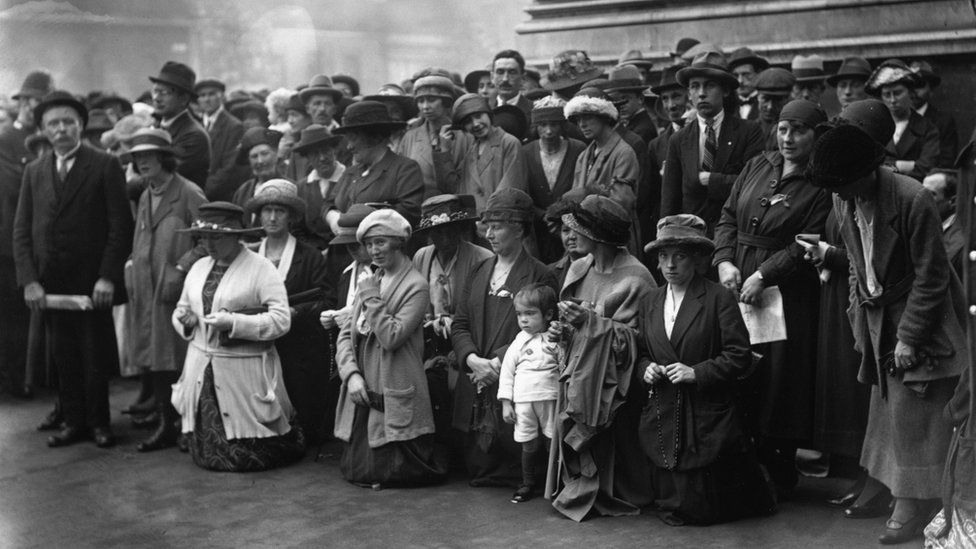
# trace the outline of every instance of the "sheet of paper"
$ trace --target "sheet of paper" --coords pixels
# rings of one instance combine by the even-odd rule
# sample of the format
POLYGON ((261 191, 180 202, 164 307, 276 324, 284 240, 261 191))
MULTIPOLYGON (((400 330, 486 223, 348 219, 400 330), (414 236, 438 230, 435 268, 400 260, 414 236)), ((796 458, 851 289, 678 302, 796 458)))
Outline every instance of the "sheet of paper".
POLYGON ((45 297, 45 305, 48 309, 72 311, 86 311, 93 310, 94 306, 91 297, 86 295, 71 295, 47 294, 45 297))
POLYGON ((761 306, 755 306, 739 303, 740 310, 750 335, 750 341, 752 345, 786 340, 787 336, 782 296, 778 286, 773 286, 764 290, 761 296, 761 306))

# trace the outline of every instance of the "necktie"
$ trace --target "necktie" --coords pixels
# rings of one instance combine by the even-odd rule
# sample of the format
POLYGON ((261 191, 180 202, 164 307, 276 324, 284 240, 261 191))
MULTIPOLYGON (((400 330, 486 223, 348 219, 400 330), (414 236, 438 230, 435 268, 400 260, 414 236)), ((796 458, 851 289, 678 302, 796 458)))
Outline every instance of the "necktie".
POLYGON ((705 172, 711 172, 717 150, 717 142, 714 127, 714 119, 705 119, 706 129, 706 135, 704 151, 701 168, 705 172))
POLYGON ((58 170, 59 181, 63 183, 66 179, 69 171, 68 166, 69 161, 74 158, 75 154, 71 154, 60 159, 58 170))

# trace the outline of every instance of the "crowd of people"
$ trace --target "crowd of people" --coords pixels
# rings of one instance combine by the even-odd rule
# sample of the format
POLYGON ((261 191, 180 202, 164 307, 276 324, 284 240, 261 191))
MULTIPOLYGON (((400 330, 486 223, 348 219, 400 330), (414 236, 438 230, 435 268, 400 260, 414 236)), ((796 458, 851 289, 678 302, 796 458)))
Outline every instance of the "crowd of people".
MULTIPOLYGON (((52 448, 92 439, 98 447, 114 446, 107 383, 117 374, 141 379, 139 397, 123 412, 148 432, 139 453, 177 447, 203 469, 255 472, 288 465, 330 439, 343 442, 339 473, 351 483, 371 487, 430 485, 460 473, 474 486, 511 486, 516 504, 542 495, 571 520, 655 511, 667 525, 708 524, 768 514, 795 489, 801 472, 818 467, 850 481, 850 489, 831 500, 849 518, 889 516, 880 543, 900 543, 918 536, 940 508, 941 482, 955 425, 942 411, 960 400, 968 369, 961 274, 976 253, 967 251, 955 216, 957 135, 953 119, 928 101, 940 79, 925 61, 847 59, 829 75, 820 56, 797 56, 789 68, 776 67, 746 47, 726 54, 717 46, 683 38, 662 71, 632 50, 610 69, 594 65, 583 50, 561 52, 543 79, 514 49, 498 52, 486 69, 462 75, 432 66, 366 95, 352 76, 318 74, 298 88, 236 92, 178 62, 167 61, 135 102, 105 91, 81 97, 56 88, 47 72, 32 72, 16 95, 18 111, 0 134, 0 274, 3 389, 30 398, 35 384, 57 386, 57 405, 41 425, 52 448), (741 312, 781 300, 786 337, 760 343, 741 312), (835 91, 842 111, 827 113, 820 102, 835 91)), ((974 524, 976 509, 957 508, 931 525, 928 543, 946 543, 974 524)))

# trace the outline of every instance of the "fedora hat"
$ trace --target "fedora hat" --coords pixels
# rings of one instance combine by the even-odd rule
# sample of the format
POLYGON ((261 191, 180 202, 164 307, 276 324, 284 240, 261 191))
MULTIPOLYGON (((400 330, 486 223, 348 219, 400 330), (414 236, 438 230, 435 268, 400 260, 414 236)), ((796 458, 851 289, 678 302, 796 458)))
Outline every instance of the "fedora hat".
MULTIPOLYGON (((394 108, 400 110, 403 114, 404 120, 410 120, 417 116, 418 110, 414 98, 407 95, 403 88, 396 84, 390 83, 380 87, 376 94, 364 96, 362 100, 377 101, 385 104, 390 108, 394 108)), ((391 109, 391 117, 394 115, 391 109)))
POLYGON ((574 231, 592 240, 613 246, 622 246, 627 244, 630 239, 631 222, 627 211, 615 201, 601 195, 592 194, 584 198, 577 207, 562 215, 562 223, 574 231))
POLYGON ((681 56, 682 61, 687 64, 691 64, 693 60, 703 52, 718 52, 724 56, 725 54, 724 50, 718 45, 714 43, 704 42, 697 43, 684 52, 681 56))
POLYGON ((941 82, 941 77, 936 74, 929 63, 925 61, 914 61, 909 68, 921 76, 924 81, 927 81, 932 88, 938 87, 941 82))
POLYGON ((298 196, 297 185, 286 179, 276 178, 257 185, 254 196, 245 203, 245 209, 254 214, 259 214, 263 207, 270 204, 284 206, 290 209, 296 218, 304 215, 306 203, 302 198, 298 196))
POLYGON ((343 96, 343 93, 334 87, 332 80, 328 75, 323 74, 319 74, 312 77, 307 86, 299 91, 300 99, 307 104, 312 96, 322 94, 328 95, 332 98, 334 102, 338 102, 343 96))
POLYGON ((769 67, 769 62, 765 59, 757 54, 751 49, 747 47, 740 47, 732 52, 729 58, 728 65, 728 69, 731 71, 736 67, 741 65, 750 64, 757 73, 761 72, 769 67))
POLYGON ((264 120, 268 120, 269 114, 267 107, 261 102, 255 99, 249 99, 249 100, 238 102, 228 107, 228 109, 232 115, 240 120, 242 120, 250 114, 255 114, 264 120))
POLYGON ((167 61, 160 70, 159 74, 155 77, 150 76, 149 80, 154 83, 159 83, 171 86, 188 94, 195 98, 196 97, 195 86, 196 74, 191 68, 184 64, 174 61, 167 61))
POLYGON ((516 223, 528 223, 533 220, 534 212, 533 202, 530 196, 521 190, 510 187, 506 187, 496 190, 489 198, 481 217, 483 223, 497 222, 516 223))
POLYGON ((42 98, 40 103, 34 109, 34 121, 37 126, 41 128, 43 115, 48 109, 58 106, 65 106, 70 107, 75 110, 81 118, 83 127, 88 125, 88 111, 84 104, 67 91, 61 90, 54 90, 42 98))
POLYGON ((333 87, 337 83, 342 83, 349 87, 353 97, 360 95, 360 86, 358 81, 353 76, 341 74, 337 74, 332 76, 333 87))
POLYGON ((444 194, 430 197, 422 203, 422 209, 421 218, 416 233, 437 227, 441 227, 463 222, 473 222, 478 220, 475 198, 471 195, 462 195, 444 194))
POLYGON ((467 93, 458 98, 454 103, 452 111, 452 120, 454 129, 462 129, 465 118, 478 113, 493 113, 486 97, 472 93, 467 93))
POLYGON ((351 104, 343 114, 341 127, 335 129, 333 133, 339 135, 358 130, 371 130, 391 133, 405 126, 405 122, 393 120, 385 104, 375 101, 365 100, 351 104))
POLYGON ((194 87, 194 92, 198 94, 200 93, 200 91, 206 88, 214 88, 218 89, 222 93, 226 91, 226 85, 219 80, 211 78, 212 79, 204 79, 197 82, 194 87))
POLYGON ((53 91, 53 80, 50 74, 44 71, 32 71, 26 77, 19 91, 11 97, 15 100, 31 97, 34 98, 42 98, 53 91))
POLYGON ((131 138, 131 146, 128 151, 129 154, 154 151, 172 155, 175 154, 172 144, 172 138, 168 131, 158 128, 147 127, 137 130, 131 138))
POLYGON ((660 81, 657 86, 653 86, 649 89, 653 94, 658 95, 668 91, 685 88, 677 80, 677 72, 683 68, 683 65, 673 65, 665 68, 662 72, 660 81))
POLYGON ((98 97, 91 102, 90 107, 92 109, 107 109, 114 106, 118 106, 122 116, 133 112, 133 107, 131 102, 126 98, 113 94, 106 94, 98 97))
POLYGON ((793 73, 783 68, 777 67, 771 67, 759 73, 756 79, 754 86, 757 91, 765 95, 784 96, 789 96, 792 92, 793 87, 796 82, 796 78, 793 73))
POLYGON ((843 61, 837 72, 826 79, 827 84, 835 87, 841 80, 848 79, 854 79, 866 82, 870 76, 872 72, 871 66, 866 59, 859 57, 846 57, 843 61))
POLYGON ((680 214, 664 217, 658 221, 656 239, 644 246, 645 253, 651 253, 663 247, 672 246, 702 250, 705 254, 710 254, 715 248, 713 241, 706 236, 706 224, 700 217, 690 214, 680 214))
POLYGON ((478 93, 478 85, 482 77, 489 76, 490 78, 491 72, 488 70, 484 69, 480 69, 469 72, 463 80, 465 90, 469 93, 478 93))
POLYGON ((300 140, 294 145, 292 150, 302 155, 306 155, 317 147, 326 146, 336 147, 341 141, 343 137, 334 135, 324 126, 316 124, 311 124, 301 131, 300 140))
POLYGON ((610 93, 619 92, 643 92, 648 86, 641 80, 640 73, 636 66, 628 64, 615 67, 609 72, 608 84, 605 90, 610 93))
POLYGON ((725 56, 719 51, 713 50, 700 52, 693 60, 690 65, 679 70, 676 75, 677 82, 683 87, 687 87, 691 79, 697 77, 707 78, 716 81, 731 90, 738 89, 738 79, 729 71, 725 56))
POLYGON ((578 86, 601 75, 603 71, 592 62, 586 52, 582 50, 566 50, 556 55, 552 60, 543 87, 550 91, 559 91, 578 86))
POLYGON ((824 82, 826 76, 823 58, 819 55, 814 54, 809 56, 797 55, 791 60, 791 72, 795 75, 797 84, 824 82))
POLYGON ((263 229, 259 227, 248 228, 244 227, 244 217, 245 211, 239 206, 233 203, 222 201, 216 201, 199 205, 197 218, 188 228, 175 230, 178 232, 187 232, 195 234, 249 235, 254 235, 262 233, 263 229))
POLYGON ((642 52, 638 49, 630 49, 621 54, 617 64, 618 67, 627 65, 631 65, 637 67, 650 71, 653 67, 653 61, 644 58, 642 52))
POLYGON ((528 132, 529 122, 523 110, 515 105, 505 104, 494 108, 492 111, 493 124, 514 137, 520 141, 524 140, 528 132))
POLYGON ((283 133, 278 131, 258 126, 248 129, 244 134, 238 147, 236 159, 236 163, 240 165, 247 165, 250 150, 258 145, 265 144, 276 150, 280 141, 283 137, 283 133))
POLYGON ((677 42, 674 49, 670 54, 673 57, 683 57, 685 53, 693 47, 699 44, 699 40, 692 38, 680 38, 677 42))
POLYGON ((329 246, 349 244, 357 243, 356 234, 357 228, 364 219, 378 208, 366 204, 358 203, 350 206, 348 210, 340 215, 337 221, 338 231, 334 237, 329 242, 329 246))

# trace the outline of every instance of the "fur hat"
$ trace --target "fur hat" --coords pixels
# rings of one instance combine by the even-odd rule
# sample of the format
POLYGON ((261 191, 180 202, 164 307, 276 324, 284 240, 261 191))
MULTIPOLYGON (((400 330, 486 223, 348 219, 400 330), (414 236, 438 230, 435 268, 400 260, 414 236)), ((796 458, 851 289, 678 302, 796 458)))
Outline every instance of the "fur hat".
POLYGON ((656 239, 644 246, 645 253, 649 254, 664 247, 671 246, 697 249, 709 255, 715 248, 713 241, 706 236, 706 223, 700 217, 690 214, 679 214, 665 217, 658 221, 656 239))
POLYGON ((883 163, 886 154, 883 146, 864 130, 854 125, 842 123, 822 135, 813 146, 806 174, 812 185, 829 189, 848 185, 868 175, 883 163))
POLYGON ((598 242, 613 246, 623 246, 627 244, 630 238, 631 221, 627 211, 615 201, 605 196, 593 194, 586 197, 574 208, 569 212, 562 215, 562 222, 576 232, 598 242))
POLYGON ((917 73, 911 70, 903 61, 896 59, 890 59, 881 63, 872 73, 868 79, 865 88, 867 92, 873 95, 880 95, 883 87, 898 84, 903 84, 910 90, 916 88, 922 81, 922 77, 917 73))
POLYGON ((408 221, 400 214, 392 209, 380 209, 372 212, 365 217, 359 225, 356 232, 356 240, 362 244, 366 238, 378 236, 382 236, 409 239, 412 233, 411 227, 408 221))
POLYGON ((564 107, 564 115, 567 120, 574 121, 574 118, 581 115, 587 115, 600 116, 606 118, 615 123, 618 118, 618 112, 615 106, 609 100, 596 97, 591 97, 583 95, 577 95, 571 99, 564 107))

